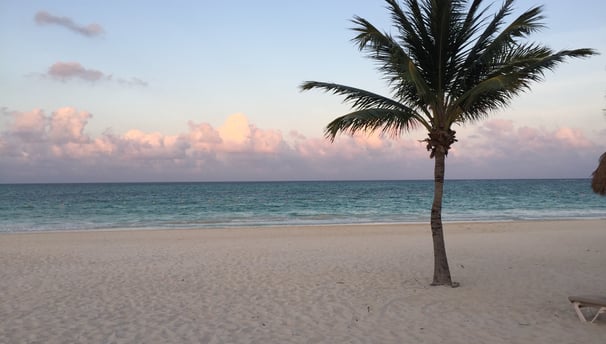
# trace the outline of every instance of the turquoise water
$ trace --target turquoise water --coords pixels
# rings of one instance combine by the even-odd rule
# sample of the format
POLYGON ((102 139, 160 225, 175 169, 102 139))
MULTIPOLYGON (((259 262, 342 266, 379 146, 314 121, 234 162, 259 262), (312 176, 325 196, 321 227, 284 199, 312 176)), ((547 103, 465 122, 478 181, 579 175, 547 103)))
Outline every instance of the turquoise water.
MULTIPOLYGON (((433 181, 337 181, 315 182, 304 182, 159 183, 88 184, 0 184, 0 232, 37 231, 126 228, 204 228, 256 226, 341 224, 358 223, 407 223, 428 222, 433 192, 433 181)), ((446 181, 443 209, 443 221, 489 221, 606 218, 606 199, 591 192, 588 179, 568 180, 456 180, 446 181)))

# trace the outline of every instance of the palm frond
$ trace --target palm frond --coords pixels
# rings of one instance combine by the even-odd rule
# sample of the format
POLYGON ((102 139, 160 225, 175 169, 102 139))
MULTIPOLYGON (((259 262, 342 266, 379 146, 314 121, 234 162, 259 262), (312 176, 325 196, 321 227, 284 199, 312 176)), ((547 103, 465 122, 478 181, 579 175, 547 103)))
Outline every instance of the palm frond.
POLYGON ((468 89, 481 81, 484 77, 492 72, 490 68, 499 67, 498 61, 505 55, 509 53, 513 50, 519 49, 517 41, 531 33, 539 30, 544 27, 542 13, 542 7, 534 7, 520 15, 500 32, 496 34, 497 30, 504 24, 504 18, 513 12, 513 0, 509 0, 503 6, 484 32, 468 55, 464 67, 460 69, 464 73, 457 78, 465 84, 458 86, 458 92, 468 89), (491 29, 495 31, 488 31, 491 29))
POLYGON ((535 7, 525 12, 517 18, 492 40, 481 55, 476 59, 482 63, 484 63, 491 60, 494 56, 497 56, 511 49, 515 49, 516 43, 519 39, 531 33, 539 30, 544 27, 542 20, 544 18, 541 13, 541 7, 535 7))
POLYGON ((409 0, 405 2, 409 10, 410 15, 404 12, 396 0, 386 0, 393 21, 399 32, 399 39, 402 43, 400 44, 407 49, 415 61, 419 62, 427 57, 426 47, 430 46, 432 42, 429 34, 427 30, 428 25, 426 16, 422 13, 424 12, 419 6, 418 2, 409 0))
POLYGON ((566 58, 584 58, 599 54, 594 49, 582 48, 584 49, 566 50, 562 50, 552 54, 546 55, 539 59, 529 61, 528 65, 523 68, 521 72, 523 76, 530 78, 534 81, 541 81, 545 71, 553 71, 558 64, 564 62, 566 58))
POLYGON ((487 11, 487 7, 480 11, 480 7, 483 0, 474 0, 470 6, 466 17, 460 24, 455 31, 456 37, 455 39, 456 55, 452 62, 459 66, 463 65, 467 56, 469 51, 469 47, 473 45, 473 38, 479 31, 483 22, 484 13, 487 11))
MULTIPOLYGON (((467 55, 467 59, 465 63, 465 66, 473 65, 474 61, 477 61, 479 57, 486 48, 491 42, 493 37, 504 23, 504 19, 513 11, 512 5, 514 0, 506 0, 503 4, 499 11, 494 16, 492 20, 487 24, 482 33, 475 41, 475 43, 467 55)), ((477 19, 483 21, 486 19, 477 19)))
POLYGON ((460 109, 455 114, 460 118, 451 118, 452 122, 456 121, 475 120, 482 118, 491 111, 507 106, 513 97, 529 89, 531 82, 541 81, 546 71, 553 70, 557 64, 564 62, 566 58, 582 58, 597 54, 593 49, 564 50, 554 53, 549 48, 533 44, 519 45, 516 49, 508 52, 495 66, 500 67, 488 76, 453 102, 451 107, 460 109))
POLYGON ((390 35, 382 33, 366 20, 356 16, 353 21, 357 26, 352 29, 360 33, 353 40, 358 43, 359 49, 364 50, 368 52, 368 57, 378 62, 380 72, 383 73, 393 92, 403 102, 417 106, 435 102, 435 98, 418 69, 415 62, 390 35))
POLYGON ((360 110, 365 108, 374 107, 386 109, 399 109, 405 111, 413 111, 412 109, 392 99, 361 89, 339 84, 313 81, 306 81, 299 87, 303 91, 314 89, 320 89, 326 92, 332 93, 336 95, 344 96, 344 102, 350 104, 352 108, 360 110))
POLYGON ((337 118, 328 124, 325 130, 325 136, 333 142, 338 133, 346 133, 353 134, 357 132, 374 132, 380 129, 382 133, 393 137, 397 137, 403 132, 411 130, 421 126, 428 128, 429 124, 419 118, 415 112, 395 109, 372 108, 352 112, 337 118))

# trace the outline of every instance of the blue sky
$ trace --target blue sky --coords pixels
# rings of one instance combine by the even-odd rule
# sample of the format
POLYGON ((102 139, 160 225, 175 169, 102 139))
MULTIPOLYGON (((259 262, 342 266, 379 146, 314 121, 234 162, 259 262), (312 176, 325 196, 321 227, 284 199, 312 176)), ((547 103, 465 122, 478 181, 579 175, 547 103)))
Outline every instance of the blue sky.
MULTIPOLYGON (((3 48, 0 66, 0 182, 175 180, 358 179, 408 179, 431 178, 432 164, 419 141, 426 133, 414 132, 397 141, 374 137, 340 138, 333 146, 322 138, 323 128, 333 118, 348 111, 339 98, 318 92, 301 93, 297 88, 305 79, 338 82, 386 94, 386 88, 372 65, 353 45, 350 19, 357 14, 386 30, 392 29, 383 1, 176 1, 171 3, 151 1, 0 1, 0 43, 3 48)), ((606 151, 606 119, 601 110, 606 107, 606 4, 598 1, 545 1, 546 29, 532 37, 557 50, 590 47, 603 54, 586 60, 571 60, 546 76, 546 82, 535 84, 532 91, 515 100, 510 108, 492 115, 487 120, 457 129, 459 140, 449 158, 446 175, 452 178, 525 178, 589 176, 601 152, 606 151)), ((517 1, 519 11, 542 2, 517 1)))

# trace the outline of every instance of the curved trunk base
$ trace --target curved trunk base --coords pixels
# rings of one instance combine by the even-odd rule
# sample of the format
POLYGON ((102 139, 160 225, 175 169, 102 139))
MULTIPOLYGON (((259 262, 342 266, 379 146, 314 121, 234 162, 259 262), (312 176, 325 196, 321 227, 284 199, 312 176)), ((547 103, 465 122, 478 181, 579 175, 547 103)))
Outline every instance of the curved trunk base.
POLYGON ((459 283, 452 281, 446 252, 441 214, 445 171, 445 149, 436 149, 434 157, 435 161, 434 178, 434 196, 431 214, 431 230, 433 242, 434 260, 434 270, 432 286, 444 285, 448 285, 452 287, 458 287, 459 283))
POLYGON ((431 283, 430 286, 449 286, 453 288, 457 288, 461 285, 459 284, 461 283, 452 281, 449 283, 438 283, 434 281, 434 282, 431 283))
POLYGON ((433 279, 431 286, 447 285, 454 288, 459 286, 459 282, 453 282, 451 277, 445 246, 441 219, 437 219, 437 221, 432 221, 432 232, 434 251, 434 270, 433 279))

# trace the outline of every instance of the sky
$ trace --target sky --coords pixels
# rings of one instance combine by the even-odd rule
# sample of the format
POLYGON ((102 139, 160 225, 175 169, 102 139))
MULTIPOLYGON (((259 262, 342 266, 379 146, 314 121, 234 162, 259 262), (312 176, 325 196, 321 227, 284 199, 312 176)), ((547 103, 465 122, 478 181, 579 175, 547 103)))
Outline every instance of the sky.
MULTIPOLYGON (((374 64, 353 46, 352 18, 358 14, 386 32, 394 32, 383 0, 231 1, 155 1, 16 1, 0 0, 0 183, 202 181, 433 179, 433 162, 421 141, 427 134, 422 131, 409 132, 396 139, 373 134, 341 135, 332 143, 324 138, 323 129, 332 119, 350 111, 341 98, 318 91, 301 92, 298 87, 306 80, 335 82, 390 95, 374 64)), ((555 49, 593 48, 602 54, 588 59, 569 60, 511 103, 509 108, 490 114, 485 120, 456 127, 458 141, 447 157, 446 174, 447 179, 526 178, 588 178, 597 166, 598 158, 606 149, 606 61, 606 3, 601 0, 567 1, 516 1, 517 11, 544 4, 546 29, 530 37, 555 49)))

